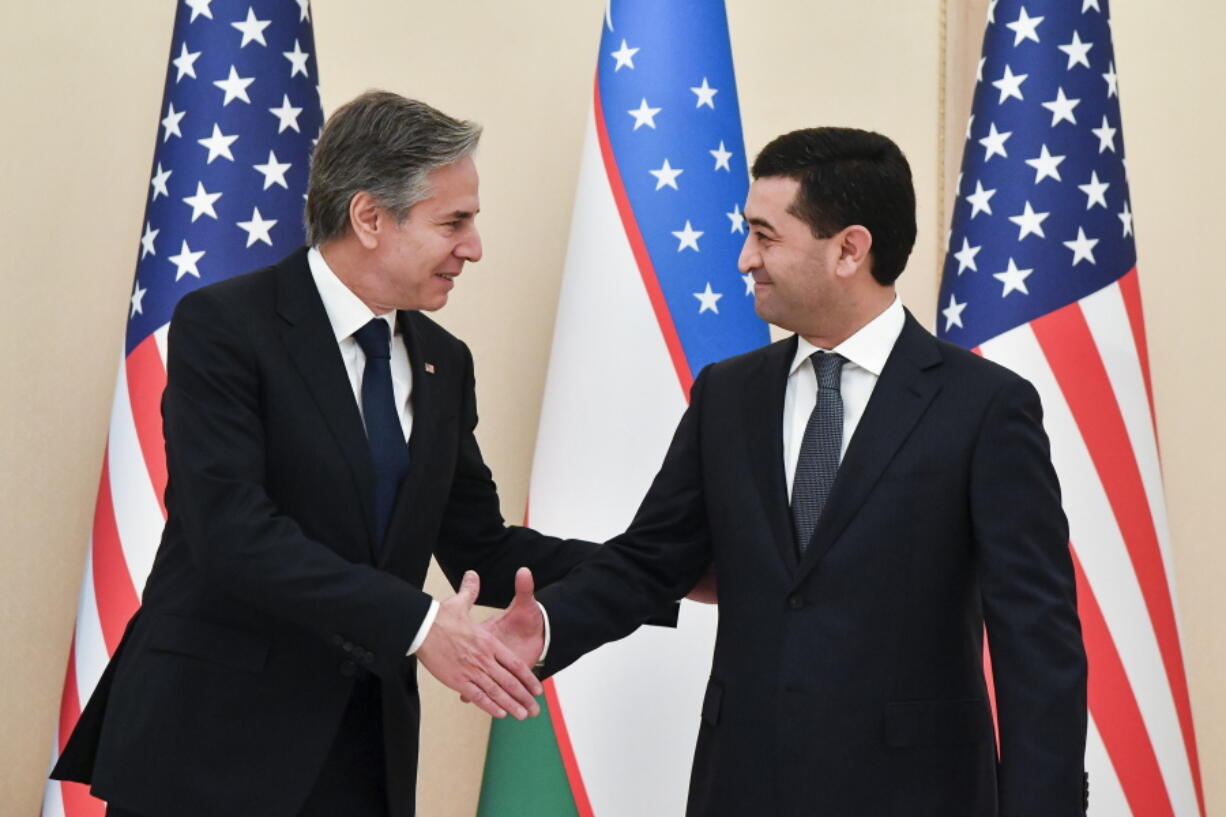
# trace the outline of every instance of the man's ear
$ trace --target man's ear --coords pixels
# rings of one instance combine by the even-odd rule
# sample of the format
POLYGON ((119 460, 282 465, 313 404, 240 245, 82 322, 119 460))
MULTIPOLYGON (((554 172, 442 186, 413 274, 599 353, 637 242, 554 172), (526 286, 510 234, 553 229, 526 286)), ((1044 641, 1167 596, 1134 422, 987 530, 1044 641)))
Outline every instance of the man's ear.
POLYGON ((872 236, 868 229, 861 225, 854 224, 846 227, 834 236, 834 244, 838 251, 835 272, 839 277, 850 277, 867 262, 872 245, 872 236))
POLYGON ((348 211, 351 231, 365 249, 373 249, 377 246, 381 229, 386 229, 387 212, 369 192, 359 191, 350 199, 348 211))

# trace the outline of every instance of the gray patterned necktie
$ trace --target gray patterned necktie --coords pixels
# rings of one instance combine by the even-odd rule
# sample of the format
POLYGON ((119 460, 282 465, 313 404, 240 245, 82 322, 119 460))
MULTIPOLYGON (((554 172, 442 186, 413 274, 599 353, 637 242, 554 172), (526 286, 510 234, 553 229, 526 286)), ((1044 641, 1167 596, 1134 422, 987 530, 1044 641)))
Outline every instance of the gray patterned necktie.
POLYGON ((841 355, 819 351, 810 356, 818 381, 817 401, 806 425, 795 473, 791 501, 791 507, 799 555, 803 556, 816 527, 837 474, 843 434, 843 408, 840 389, 841 368, 846 361, 841 355))

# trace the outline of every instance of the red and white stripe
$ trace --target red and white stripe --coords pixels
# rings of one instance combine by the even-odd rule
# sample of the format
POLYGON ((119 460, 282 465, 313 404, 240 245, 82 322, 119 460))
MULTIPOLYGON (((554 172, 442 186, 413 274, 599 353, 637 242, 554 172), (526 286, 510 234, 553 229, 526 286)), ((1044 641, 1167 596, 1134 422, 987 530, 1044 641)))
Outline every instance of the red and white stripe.
POLYGON ((1028 378, 1041 393, 1054 464, 1062 485, 1076 572, 1079 607, 1089 662, 1089 702, 1091 726, 1086 758, 1092 789, 1091 814, 1140 817, 1203 817, 1203 797, 1174 599, 1173 575, 1136 268, 1114 285, 982 344, 980 353, 1028 378))
MULTIPOLYGON (((114 396, 108 440, 95 508, 94 520, 61 704, 60 721, 53 749, 53 764, 83 710, 139 601, 140 593, 151 568, 165 521, 164 494, 166 470, 159 402, 166 383, 165 357, 168 326, 163 326, 121 359, 114 396)), ((89 795, 87 785, 49 781, 46 786, 42 812, 45 817, 103 817, 104 805, 89 795)))

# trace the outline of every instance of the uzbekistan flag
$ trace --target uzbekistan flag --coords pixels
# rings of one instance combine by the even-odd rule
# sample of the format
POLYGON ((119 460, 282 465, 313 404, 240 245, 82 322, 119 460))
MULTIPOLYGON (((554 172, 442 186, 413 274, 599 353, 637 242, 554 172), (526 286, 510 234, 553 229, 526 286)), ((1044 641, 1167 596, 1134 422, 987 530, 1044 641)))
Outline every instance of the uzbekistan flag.
MULTIPOLYGON (((768 328, 753 313, 752 282, 735 268, 746 229, 740 209, 747 193, 748 177, 724 3, 708 0, 662 3, 645 0, 620 0, 606 9, 591 112, 586 135, 531 482, 530 522, 551 534, 603 541, 625 530, 662 460, 697 373, 706 364, 768 343, 768 328)), ((620 642, 605 645, 546 683, 546 712, 533 722, 493 724, 479 811, 480 817, 621 817, 681 814, 684 808, 703 692, 710 666, 717 610, 683 601, 677 629, 646 627, 620 642)))
MULTIPOLYGON (((166 522, 163 496, 167 479, 160 406, 166 381, 165 360, 169 321, 179 298, 200 286, 274 263, 304 242, 303 213, 309 158, 323 121, 308 0, 181 0, 176 12, 125 340, 121 355, 93 526, 52 755, 53 766, 137 606, 166 522)), ((105 806, 77 782, 48 781, 42 811, 45 817, 102 817, 105 806)))
POLYGON ((1205 811, 1174 599, 1172 555, 1164 500, 1138 276, 1108 0, 995 0, 991 5, 957 195, 940 299, 939 334, 1021 373, 1040 391, 1069 523, 1080 614, 1089 662, 1089 730, 1086 761, 1091 787, 1090 814, 1117 817, 1193 817, 1205 811))

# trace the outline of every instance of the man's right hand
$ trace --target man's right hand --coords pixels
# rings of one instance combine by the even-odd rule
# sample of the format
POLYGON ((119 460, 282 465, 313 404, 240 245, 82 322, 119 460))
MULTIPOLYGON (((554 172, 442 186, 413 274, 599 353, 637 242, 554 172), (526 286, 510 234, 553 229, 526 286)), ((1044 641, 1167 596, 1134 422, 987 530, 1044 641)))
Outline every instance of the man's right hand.
POLYGON ((442 603, 426 638, 416 653, 420 663, 442 683, 495 718, 501 718, 509 713, 520 720, 539 714, 539 706, 534 698, 543 692, 540 683, 533 675, 529 666, 491 634, 471 621, 471 610, 479 592, 479 577, 474 571, 467 571, 464 576, 458 593, 442 603))

